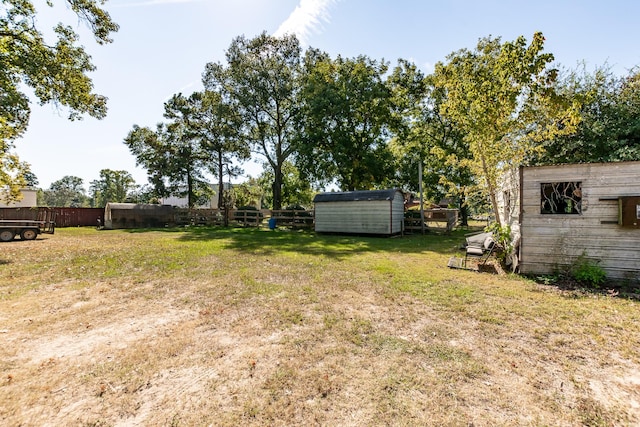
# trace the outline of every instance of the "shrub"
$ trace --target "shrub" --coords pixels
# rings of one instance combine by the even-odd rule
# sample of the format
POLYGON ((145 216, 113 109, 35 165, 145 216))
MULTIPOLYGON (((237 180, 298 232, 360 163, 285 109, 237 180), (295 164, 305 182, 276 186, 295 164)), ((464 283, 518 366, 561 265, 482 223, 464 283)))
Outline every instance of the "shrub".
POLYGON ((499 248, 499 250, 496 256, 501 262, 505 262, 514 250, 512 242, 511 227, 508 225, 500 226, 495 222, 485 228, 485 232, 490 232, 493 234, 493 238, 499 248))
POLYGON ((605 282, 606 278, 606 273, 603 268, 598 265, 597 261, 594 261, 588 258, 586 252, 583 252, 575 261, 572 267, 571 272, 574 279, 584 284, 597 288, 605 282))

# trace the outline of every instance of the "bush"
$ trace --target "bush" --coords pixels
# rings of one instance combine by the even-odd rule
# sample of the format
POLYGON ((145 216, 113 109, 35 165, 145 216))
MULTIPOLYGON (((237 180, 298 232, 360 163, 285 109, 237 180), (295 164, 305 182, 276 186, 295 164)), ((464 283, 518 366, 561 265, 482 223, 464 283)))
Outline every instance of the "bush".
POLYGON ((587 258, 586 252, 583 252, 576 260, 572 267, 571 272, 574 279, 586 285, 597 288, 605 282, 606 278, 606 273, 603 268, 599 266, 596 262, 587 258))
POLYGON ((495 222, 485 228, 485 232, 492 232, 494 241, 498 246, 498 250, 496 254, 496 258, 500 260, 503 264, 513 252, 514 248, 512 242, 511 227, 508 225, 500 226, 495 222))

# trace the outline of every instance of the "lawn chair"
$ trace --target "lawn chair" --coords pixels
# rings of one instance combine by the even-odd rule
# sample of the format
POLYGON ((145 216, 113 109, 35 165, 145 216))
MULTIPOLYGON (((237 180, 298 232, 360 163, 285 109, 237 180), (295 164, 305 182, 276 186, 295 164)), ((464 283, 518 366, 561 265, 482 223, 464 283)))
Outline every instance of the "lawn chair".
POLYGON ((492 233, 481 233, 467 237, 466 242, 467 242, 466 249, 465 260, 464 265, 467 266, 467 261, 470 257, 475 258, 479 258, 478 265, 484 265, 492 254, 494 249, 496 246, 492 233))
POLYGON ((478 266, 485 264, 493 252, 496 246, 492 233, 483 232, 467 235, 464 246, 465 254, 465 258, 450 257, 447 267, 460 269, 473 270, 467 266, 469 258, 479 258, 478 262, 478 266))

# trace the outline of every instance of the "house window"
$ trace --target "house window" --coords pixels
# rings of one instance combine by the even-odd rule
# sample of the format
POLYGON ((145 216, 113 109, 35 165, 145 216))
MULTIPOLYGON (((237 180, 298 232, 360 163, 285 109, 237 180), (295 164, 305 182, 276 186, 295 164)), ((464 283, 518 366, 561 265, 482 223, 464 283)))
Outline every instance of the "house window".
POLYGON ((582 214, 581 204, 582 198, 581 182, 558 182, 554 183, 541 183, 541 214, 582 214))

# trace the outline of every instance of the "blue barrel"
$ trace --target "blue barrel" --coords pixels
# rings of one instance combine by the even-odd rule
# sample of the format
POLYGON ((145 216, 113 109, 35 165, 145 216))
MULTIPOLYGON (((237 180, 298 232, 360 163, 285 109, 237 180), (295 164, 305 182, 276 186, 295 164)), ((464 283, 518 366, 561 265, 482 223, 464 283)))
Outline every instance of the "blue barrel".
POLYGON ((270 218, 268 221, 268 226, 270 230, 272 230, 276 229, 276 222, 277 224, 276 218, 270 218))

